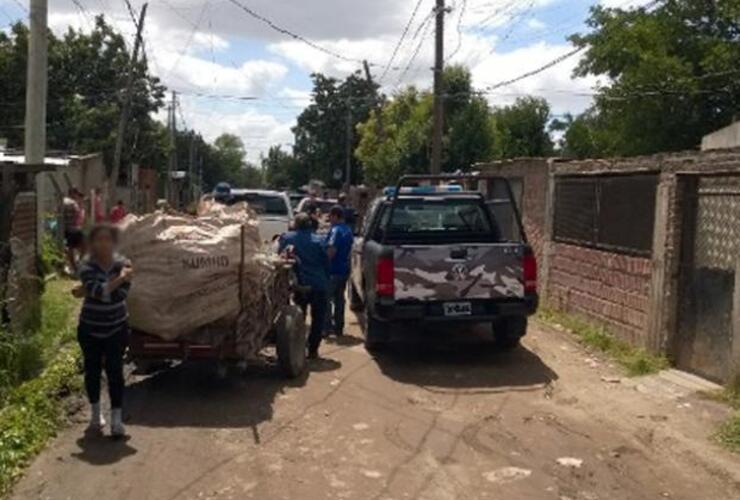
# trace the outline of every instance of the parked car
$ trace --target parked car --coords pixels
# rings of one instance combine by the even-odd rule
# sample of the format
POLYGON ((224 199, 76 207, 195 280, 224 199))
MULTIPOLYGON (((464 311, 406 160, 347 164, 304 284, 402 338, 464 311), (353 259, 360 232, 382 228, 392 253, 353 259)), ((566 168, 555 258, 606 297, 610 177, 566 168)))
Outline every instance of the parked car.
POLYGON ((499 184, 497 199, 486 200, 480 192, 466 191, 460 185, 408 187, 410 183, 448 179, 452 176, 407 176, 373 202, 353 248, 350 292, 352 307, 364 313, 365 342, 368 349, 377 349, 388 341, 389 325, 395 323, 446 322, 453 323, 490 322, 496 340, 503 348, 514 348, 526 333, 528 317, 536 311, 538 302, 535 256, 527 242, 508 182, 504 179, 488 179, 499 184))
POLYGON ((231 205, 241 202, 247 202, 252 209, 256 212, 259 218, 259 227, 260 235, 264 241, 273 241, 275 237, 280 235, 289 230, 289 227, 293 217, 293 213, 288 195, 283 192, 264 190, 238 189, 231 189, 229 199, 227 203, 231 205))
POLYGON ((300 202, 306 197, 305 193, 292 192, 288 194, 290 201, 291 207, 295 212, 300 202))
POLYGON ((322 215, 328 214, 328 213, 333 206, 337 205, 338 201, 335 199, 315 198, 313 201, 308 197, 304 197, 299 203, 295 210, 297 214, 298 213, 305 211, 306 207, 308 203, 313 202, 319 209, 322 215))

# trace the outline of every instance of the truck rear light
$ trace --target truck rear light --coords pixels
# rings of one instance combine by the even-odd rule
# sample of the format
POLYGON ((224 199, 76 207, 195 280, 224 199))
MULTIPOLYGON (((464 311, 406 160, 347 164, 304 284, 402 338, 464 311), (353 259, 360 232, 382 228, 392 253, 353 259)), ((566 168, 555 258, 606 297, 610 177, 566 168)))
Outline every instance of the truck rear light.
POLYGON ((530 251, 525 253, 523 260, 523 272, 524 290, 525 294, 533 294, 537 293, 537 264, 535 256, 530 251))
POLYGON ((389 297, 394 297, 394 263, 392 257, 382 257, 377 260, 376 275, 376 293, 378 296, 389 297))

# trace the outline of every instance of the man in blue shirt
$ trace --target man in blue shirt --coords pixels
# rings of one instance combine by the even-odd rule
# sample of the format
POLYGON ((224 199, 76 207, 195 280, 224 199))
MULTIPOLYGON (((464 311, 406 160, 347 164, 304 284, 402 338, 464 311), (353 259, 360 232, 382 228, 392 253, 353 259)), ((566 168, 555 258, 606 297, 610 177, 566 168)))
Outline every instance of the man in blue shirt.
POLYGON ((336 205, 329 211, 329 219, 331 227, 326 240, 327 250, 330 261, 329 303, 326 321, 326 332, 334 332, 338 337, 344 334, 345 294, 350 273, 350 256, 353 243, 353 233, 351 229, 345 222, 345 211, 342 206, 336 205))
POLYGON ((319 236, 312 232, 310 217, 304 213, 296 215, 294 224, 295 230, 282 235, 279 241, 279 253, 292 247, 292 253, 296 259, 297 278, 300 285, 308 289, 303 306, 305 312, 310 305, 311 313, 311 324, 308 342, 308 359, 314 359, 318 357, 318 352, 322 337, 322 332, 327 310, 327 293, 329 285, 329 262, 323 239, 319 236))

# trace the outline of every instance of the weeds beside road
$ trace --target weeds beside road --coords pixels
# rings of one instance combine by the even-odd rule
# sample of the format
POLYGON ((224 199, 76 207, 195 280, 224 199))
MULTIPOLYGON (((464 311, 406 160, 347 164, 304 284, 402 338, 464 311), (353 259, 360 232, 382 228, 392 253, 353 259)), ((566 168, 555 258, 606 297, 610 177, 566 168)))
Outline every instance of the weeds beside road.
POLYGON ((542 309, 538 314, 539 319, 556 328, 561 327, 576 335, 581 343, 587 347, 594 348, 611 357, 627 371, 628 375, 633 376, 645 375, 659 372, 669 366, 668 360, 663 356, 658 356, 650 353, 644 349, 633 346, 615 336, 602 326, 596 325, 577 316, 549 309, 542 309))
POLYGON ((63 421, 62 398, 81 389, 78 346, 74 343, 77 302, 69 292, 74 282, 67 280, 53 280, 47 283, 42 299, 42 321, 38 330, 25 335, 0 334, 0 421, 0 496, 5 494, 31 458, 41 451, 48 439, 54 435, 63 421))

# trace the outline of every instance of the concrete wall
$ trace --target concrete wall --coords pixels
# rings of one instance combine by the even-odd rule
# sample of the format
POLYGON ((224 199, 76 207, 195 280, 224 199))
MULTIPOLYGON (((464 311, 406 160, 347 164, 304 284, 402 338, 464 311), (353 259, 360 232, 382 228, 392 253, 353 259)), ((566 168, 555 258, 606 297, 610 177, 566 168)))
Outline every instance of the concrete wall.
MULTIPOLYGON (((537 254, 540 267, 540 293, 544 304, 582 315, 606 326, 611 331, 632 343, 670 356, 686 348, 687 339, 677 333, 682 329, 681 309, 683 241, 695 229, 685 217, 692 204, 686 188, 701 177, 728 174, 740 174, 740 148, 700 152, 693 151, 638 157, 575 161, 556 159, 520 159, 477 166, 484 173, 523 179, 523 216, 526 228, 537 254), (652 257, 646 258, 555 242, 552 238, 552 226, 555 182, 558 176, 567 175, 633 174, 658 173, 652 257)), ((735 313, 733 352, 736 373, 740 373, 740 286, 738 286, 735 313)))
MULTIPOLYGON (((58 166, 54 171, 37 174, 37 187, 39 198, 39 209, 40 215, 56 212, 59 203, 58 194, 54 187, 54 180, 65 195, 70 186, 80 189, 87 197, 94 188, 103 188, 103 194, 107 197, 107 185, 106 168, 101 154, 92 154, 87 156, 71 157, 67 166, 58 166)), ((88 214, 91 212, 88 206, 88 214)))
POLYGON ((740 147, 740 121, 729 126, 707 135, 703 137, 701 147, 702 151, 721 149, 727 149, 740 147))

